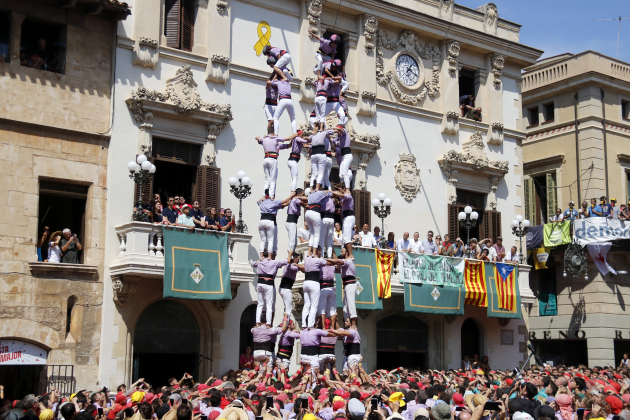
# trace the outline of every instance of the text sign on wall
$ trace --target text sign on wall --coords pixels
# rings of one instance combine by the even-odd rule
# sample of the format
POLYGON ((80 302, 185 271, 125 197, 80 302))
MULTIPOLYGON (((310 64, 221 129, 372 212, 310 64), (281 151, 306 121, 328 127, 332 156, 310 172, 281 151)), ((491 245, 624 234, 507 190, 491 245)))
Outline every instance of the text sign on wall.
POLYGON ((45 350, 33 344, 17 340, 0 340, 0 365, 46 365, 46 363, 48 352, 45 350))

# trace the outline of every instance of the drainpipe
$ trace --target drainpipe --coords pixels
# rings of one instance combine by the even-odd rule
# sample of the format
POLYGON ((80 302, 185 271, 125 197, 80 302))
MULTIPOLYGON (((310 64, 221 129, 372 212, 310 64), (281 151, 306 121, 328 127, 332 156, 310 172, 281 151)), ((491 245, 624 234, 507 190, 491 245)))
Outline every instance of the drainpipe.
POLYGON ((579 145, 579 141, 578 124, 579 126, 578 117, 578 107, 579 103, 578 94, 577 92, 574 96, 574 101, 575 135, 576 157, 576 168, 578 196, 578 202, 581 206, 582 199, 581 201, 581 193, 580 172, 580 162, 579 145))
POLYGON ((610 199, 609 192, 608 172, 607 157, 607 136, 606 124, 605 107, 604 98, 605 94, 604 90, 600 88, 601 98, 602 112, 603 120, 602 118, 603 138, 604 164, 605 170, 605 194, 608 200, 610 199))

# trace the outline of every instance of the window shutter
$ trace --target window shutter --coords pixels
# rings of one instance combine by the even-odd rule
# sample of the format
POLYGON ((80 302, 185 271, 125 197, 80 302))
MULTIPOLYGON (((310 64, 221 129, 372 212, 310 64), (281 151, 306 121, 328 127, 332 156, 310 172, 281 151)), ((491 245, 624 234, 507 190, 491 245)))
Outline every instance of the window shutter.
POLYGON ((194 166, 198 166, 200 162, 200 145, 176 141, 154 138, 152 154, 158 160, 166 161, 190 165, 194 166))
POLYGON ((479 232, 480 238, 477 239, 480 241, 486 238, 492 238, 491 232, 492 226, 490 211, 479 212, 480 219, 479 224, 479 232))
POLYGON ((497 211, 492 211, 490 215, 491 215, 491 222, 492 232, 490 237, 492 238, 494 244, 495 243, 496 243, 498 237, 502 236, 501 233, 501 213, 497 211))
POLYGON ((194 2, 191 0, 178 0, 182 2, 181 17, 181 49, 187 51, 192 51, 194 36, 194 2))
POLYGON ((165 28, 164 33, 167 39, 167 47, 180 48, 180 0, 165 0, 165 28))
MULTIPOLYGON (((152 203, 153 199, 153 183, 154 181, 153 178, 148 182, 143 183, 143 191, 145 195, 146 199, 148 203, 152 203)), ((134 201, 134 205, 140 201, 141 197, 140 195, 139 184, 135 183, 134 201)), ((153 164, 154 162, 154 157, 150 156, 147 156, 147 160, 153 164)))
POLYGON ((361 230, 364 224, 368 224, 369 229, 371 230, 371 194, 369 191, 359 190, 354 190, 352 194, 354 202, 355 221, 359 230, 361 230))
POLYGON ((461 207, 456 204, 448 204, 448 233, 452 242, 459 236, 459 222, 458 215, 461 207))
POLYGON ((537 225, 536 216, 535 205, 536 201, 535 192, 534 180, 531 178, 525 178, 524 181, 525 218, 530 221, 531 225, 533 226, 537 225))
POLYGON ((555 215, 557 206, 558 206, 557 202, 556 173, 547 173, 546 176, 546 184, 547 206, 547 217, 551 217, 555 215))
POLYGON ((194 186, 193 187, 193 200, 197 200, 200 202, 200 206, 204 214, 209 214, 205 210, 214 206, 217 210, 217 214, 220 207, 220 168, 217 168, 204 165, 198 167, 194 186))

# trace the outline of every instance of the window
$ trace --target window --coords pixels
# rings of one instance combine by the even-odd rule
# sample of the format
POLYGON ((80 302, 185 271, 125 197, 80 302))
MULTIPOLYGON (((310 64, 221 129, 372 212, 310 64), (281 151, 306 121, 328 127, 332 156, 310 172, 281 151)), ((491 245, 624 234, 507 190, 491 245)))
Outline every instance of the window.
POLYGON ((630 101, 626 100, 622 100, 621 102, 622 118, 623 119, 630 119, 630 101))
POLYGON ((194 31, 194 0, 166 0, 165 5, 165 21, 164 34, 167 39, 167 46, 187 51, 192 52, 194 31))
POLYGON ((66 47, 67 27, 62 25, 56 25, 33 20, 25 20, 22 24, 21 30, 20 61, 23 66, 64 74, 65 73, 66 55, 66 47))
POLYGON ((0 62, 10 62, 10 13, 0 13, 0 62))
POLYGON ((341 37, 341 41, 337 43, 337 52, 335 55, 335 59, 340 59, 343 67, 345 66, 347 57, 347 52, 345 46, 347 44, 347 40, 348 34, 344 34, 334 30, 332 31, 325 31, 322 36, 324 38, 329 39, 333 34, 337 34, 341 37))
POLYGON ((547 223, 548 218, 555 214, 557 206, 556 172, 528 178, 524 179, 525 187, 525 218, 530 221, 531 225, 537 225, 547 223))
POLYGON ((490 210, 485 210, 486 195, 479 193, 457 189, 457 204, 448 204, 448 233, 453 241, 459 236, 465 243, 469 238, 476 238, 479 240, 486 238, 491 238, 495 243, 497 237, 501 236, 501 212, 490 210), (460 227, 458 216, 460 212, 463 212, 466 206, 470 206, 479 214, 477 224, 468 233, 465 228, 460 227))
POLYGON ((70 332, 71 334, 72 324, 72 312, 75 305, 78 300, 78 298, 74 295, 73 295, 68 298, 67 302, 66 321, 66 337, 70 332))
POLYGON ((353 190, 352 193, 354 204, 355 219, 355 223, 360 231, 365 223, 366 223, 371 231, 371 214, 372 210, 371 199, 371 194, 369 191, 359 190, 353 190))
POLYGON ((475 74, 473 71, 467 70, 462 69, 459 73, 459 81, 458 79, 459 87, 459 96, 470 95, 476 95, 475 74))
POLYGON ((528 112, 529 126, 535 126, 539 125, 539 117, 538 108, 537 106, 528 109, 528 112))
MULTIPOLYGON (((41 256, 43 261, 48 261, 48 252, 51 235, 66 228, 70 230, 72 234, 76 234, 80 244, 84 244, 84 238, 86 230, 85 223, 85 211, 89 186, 52 181, 40 181, 39 190, 38 238, 42 238, 45 226, 49 227, 49 234, 43 242, 41 249, 41 256)), ((77 261, 68 260, 65 255, 61 257, 61 262, 83 263, 83 251, 77 251, 77 261)), ((68 254, 67 258, 74 258, 68 254)))
POLYGON ((554 103, 552 102, 543 105, 544 111, 545 122, 553 122, 555 118, 555 114, 554 103))
POLYGON ((476 102, 476 94, 479 86, 477 82, 475 72, 468 70, 461 70, 459 73, 459 77, 458 81, 459 85, 459 105, 461 108, 461 116, 464 118, 471 119, 477 121, 482 121, 481 111, 470 109, 473 108, 479 108, 479 106, 476 102), (472 98, 468 97, 472 94, 472 98))

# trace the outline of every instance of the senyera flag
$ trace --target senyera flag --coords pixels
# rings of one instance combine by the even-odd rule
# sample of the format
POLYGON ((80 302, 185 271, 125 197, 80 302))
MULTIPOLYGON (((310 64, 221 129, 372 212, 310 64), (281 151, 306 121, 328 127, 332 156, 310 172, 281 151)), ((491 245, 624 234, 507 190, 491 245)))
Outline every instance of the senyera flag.
POLYGON ((486 307, 488 306, 488 301, 485 274, 484 263, 480 261, 478 262, 473 262, 466 259, 464 275, 464 280, 466 291, 465 303, 471 305, 486 307))
POLYGON ((495 275, 497 282, 498 304, 499 308, 510 311, 514 311, 516 306, 516 288, 515 265, 500 263, 496 263, 494 267, 495 275))
POLYGON ((375 255, 378 278, 378 296, 381 298, 391 298, 391 268, 395 259, 396 253, 383 252, 379 249, 376 249, 375 255))

